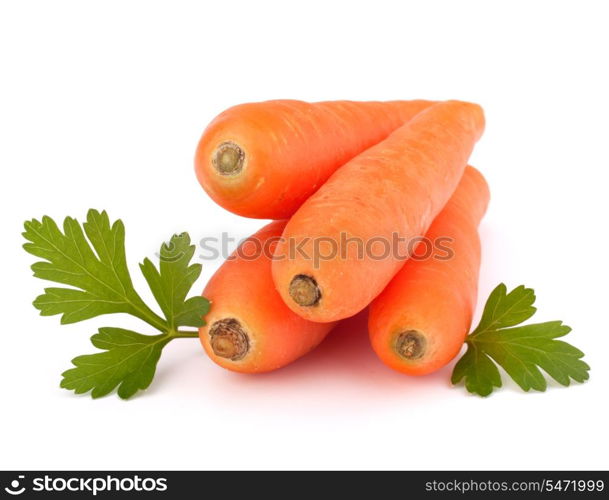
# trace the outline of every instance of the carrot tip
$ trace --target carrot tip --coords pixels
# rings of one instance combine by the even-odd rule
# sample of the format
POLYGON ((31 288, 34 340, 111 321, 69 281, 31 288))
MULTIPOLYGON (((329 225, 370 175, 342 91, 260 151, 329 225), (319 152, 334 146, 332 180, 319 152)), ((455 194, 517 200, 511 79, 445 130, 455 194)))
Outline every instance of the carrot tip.
POLYGON ((413 360, 421 358, 425 354, 427 342, 425 336, 416 330, 408 330, 399 334, 396 342, 395 349, 398 355, 408 360, 413 360))
POLYGON ((292 299, 299 305, 305 307, 309 307, 318 305, 321 299, 321 292, 315 279, 310 276, 302 274, 294 276, 289 286, 289 293, 292 299))
POLYGON ((232 142, 228 141, 219 145, 214 152, 212 156, 212 164, 218 173, 225 176, 232 176, 237 175, 242 171, 245 157, 245 154, 239 146, 232 142))
POLYGON ((249 350, 249 337, 239 321, 233 318, 227 318, 214 322, 211 326, 209 332, 210 338, 210 344, 215 355, 235 361, 237 361, 245 357, 249 350))

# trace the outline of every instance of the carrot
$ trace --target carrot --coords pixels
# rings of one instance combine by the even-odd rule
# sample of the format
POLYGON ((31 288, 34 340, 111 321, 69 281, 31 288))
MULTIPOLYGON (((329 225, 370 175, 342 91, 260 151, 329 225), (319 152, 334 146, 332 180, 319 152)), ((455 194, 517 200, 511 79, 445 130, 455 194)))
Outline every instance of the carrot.
POLYGON ((442 368, 459 353, 470 328, 477 297, 477 287, 480 264, 480 241, 477 228, 489 202, 489 189, 480 171, 468 166, 453 196, 431 225, 427 235, 427 244, 447 246, 449 254, 434 252, 423 260, 411 259, 407 262, 381 294, 371 303, 369 311, 369 333, 372 346, 379 357, 386 365, 401 372, 413 375, 427 374, 442 368))
POLYGON ((364 308, 381 292, 404 263, 404 258, 410 255, 413 238, 423 236, 434 218, 446 203, 460 180, 471 152, 484 127, 483 111, 478 105, 456 101, 448 101, 433 105, 391 134, 387 139, 372 147, 343 166, 313 195, 305 202, 288 223, 276 251, 277 260, 273 261, 273 277, 277 289, 288 306, 304 318, 314 321, 327 322, 351 316, 364 308))
POLYGON ((318 189, 336 169, 358 154, 386 137, 390 133, 430 105, 430 101, 357 102, 345 101, 310 103, 293 100, 275 100, 265 102, 241 104, 223 112, 210 123, 200 140, 195 157, 195 167, 198 180, 210 196, 221 206, 237 214, 253 218, 284 219, 292 215, 306 199, 318 189))
POLYGON ((206 318, 207 324, 199 329, 199 338, 205 350, 212 360, 223 367, 237 372, 254 373, 270 371, 286 365, 307 353, 321 342, 334 325, 309 322, 294 314, 283 302, 273 285, 271 273, 272 242, 279 238, 285 226, 285 221, 275 221, 264 227, 241 245, 239 249, 217 270, 208 283, 202 294, 211 301, 211 309, 206 318))

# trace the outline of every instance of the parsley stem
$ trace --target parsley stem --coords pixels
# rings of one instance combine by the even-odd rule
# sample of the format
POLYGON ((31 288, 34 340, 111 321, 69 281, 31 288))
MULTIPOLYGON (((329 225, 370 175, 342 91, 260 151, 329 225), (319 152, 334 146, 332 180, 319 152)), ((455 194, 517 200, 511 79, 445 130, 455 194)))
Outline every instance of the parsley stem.
POLYGON ((198 331, 192 331, 178 330, 171 334, 172 339, 173 338, 197 338, 200 336, 199 335, 198 331))

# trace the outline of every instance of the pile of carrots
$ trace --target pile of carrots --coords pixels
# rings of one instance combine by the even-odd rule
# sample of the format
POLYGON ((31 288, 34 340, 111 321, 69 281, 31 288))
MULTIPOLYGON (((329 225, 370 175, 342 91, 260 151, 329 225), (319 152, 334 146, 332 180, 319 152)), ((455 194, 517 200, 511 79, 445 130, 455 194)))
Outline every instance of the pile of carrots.
POLYGON ((480 252, 478 226, 489 201, 489 188, 480 172, 466 163, 485 126, 482 107, 462 101, 321 102, 313 104, 289 99, 238 105, 223 112, 208 125, 196 150, 196 174, 205 191, 222 207, 241 216, 274 220, 246 241, 213 275, 203 293, 211 302, 211 309, 199 334, 204 349, 217 364, 234 371, 252 373, 265 372, 285 366, 315 348, 341 319, 348 318, 368 307, 370 343, 385 365, 410 375, 428 374, 446 365, 459 353, 470 327, 477 298, 480 252), (428 242, 449 241, 450 258, 417 255, 423 245, 411 244, 425 236, 428 242), (395 240, 395 247, 380 258, 371 251, 362 251, 361 245, 377 242, 382 247, 395 240), (272 248, 272 252, 259 252, 255 259, 247 256, 261 248, 272 248))

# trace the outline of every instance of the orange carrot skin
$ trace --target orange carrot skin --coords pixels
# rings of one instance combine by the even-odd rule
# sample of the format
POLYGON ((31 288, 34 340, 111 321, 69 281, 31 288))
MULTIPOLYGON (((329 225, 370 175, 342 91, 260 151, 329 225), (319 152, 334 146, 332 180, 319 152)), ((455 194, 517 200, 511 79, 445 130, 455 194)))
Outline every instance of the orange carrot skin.
POLYGON ((380 295, 371 303, 369 311, 369 334, 373 350, 386 365, 400 372, 412 375, 423 375, 436 371, 448 363, 459 353, 470 327, 476 303, 480 261, 480 239, 478 233, 478 225, 486 210, 489 199, 489 191, 485 179, 476 169, 468 166, 457 189, 446 206, 433 222, 427 234, 427 241, 438 242, 438 238, 451 238, 451 243, 445 244, 454 255, 449 260, 437 258, 445 256, 443 251, 438 250, 429 258, 420 260, 414 259, 409 260, 380 295), (423 333, 425 340, 425 352, 417 359, 408 359, 396 353, 396 345, 401 332, 416 331, 423 333))
MULTIPOLYGON (((271 257, 262 255, 255 259, 251 259, 257 247, 249 239, 241 246, 242 252, 240 256, 236 252, 217 270, 208 283, 203 293, 211 302, 211 309, 206 318, 207 324, 199 329, 200 341, 210 358, 219 365, 233 371, 247 373, 257 373, 271 371, 286 365, 307 353, 322 341, 335 324, 310 323, 296 315, 286 306, 274 288, 271 275, 271 257), (244 358, 236 361, 216 355, 210 343, 209 329, 217 322, 227 318, 236 318, 249 334, 250 350, 244 358)), ((285 221, 275 221, 266 226, 251 237, 257 239, 262 246, 280 236, 285 226, 285 221)))
POLYGON ((283 258, 273 262, 273 277, 277 289, 288 306, 303 318, 321 322, 334 321, 351 316, 363 309, 381 292, 403 265, 412 239, 423 236, 434 218, 447 202, 460 180, 474 145, 484 130, 483 110, 478 105, 457 101, 448 101, 433 105, 422 112, 383 141, 372 147, 343 166, 313 195, 305 202, 288 223, 284 232, 284 242, 277 246, 277 256, 290 256, 290 248, 302 244, 303 252, 296 254, 293 259, 283 258), (392 243, 396 234, 403 240, 398 244, 399 252, 392 251, 387 258, 377 259, 367 253, 360 260, 357 245, 342 245, 345 254, 316 263, 311 258, 316 243, 327 254, 331 242, 340 247, 341 234, 366 242, 379 238, 392 243), (290 282, 296 274, 314 277, 322 296, 315 306, 300 306, 290 295, 290 282))
POLYGON ((209 124, 199 143, 195 158, 195 168, 198 179, 205 190, 219 205, 232 212, 247 217, 273 219, 284 219, 292 215, 304 201, 320 187, 336 169, 361 152, 384 138, 419 112, 431 105, 430 101, 355 102, 349 101, 334 101, 311 103, 294 100, 276 100, 264 102, 242 104, 224 111, 209 124), (222 175, 214 168, 212 158, 219 145, 228 142, 237 143, 244 153, 243 171, 238 176, 222 175))

